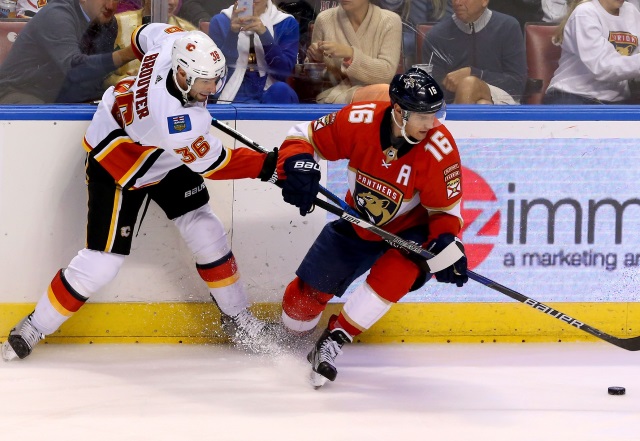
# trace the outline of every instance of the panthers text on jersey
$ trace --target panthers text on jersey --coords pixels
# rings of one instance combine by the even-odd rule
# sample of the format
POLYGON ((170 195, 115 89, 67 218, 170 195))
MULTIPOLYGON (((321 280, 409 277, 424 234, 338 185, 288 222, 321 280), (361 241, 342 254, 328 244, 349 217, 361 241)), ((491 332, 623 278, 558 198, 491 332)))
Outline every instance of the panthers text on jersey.
POLYGON ((173 79, 172 68, 172 51, 174 42, 186 34, 181 28, 164 24, 148 24, 136 29, 132 35, 132 47, 142 62, 137 77, 127 77, 105 92, 84 138, 84 147, 123 188, 139 188, 157 183, 171 170, 184 165, 210 179, 256 178, 260 172, 265 155, 243 148, 232 150, 224 147, 220 140, 210 134, 211 118, 205 103, 185 102, 173 79))
MULTIPOLYGON (((462 192, 462 172, 459 152, 452 136, 443 124, 437 122, 423 141, 414 145, 405 143, 397 149, 391 144, 391 108, 389 102, 370 102, 349 105, 338 111, 308 123, 299 124, 291 129, 281 149, 279 170, 285 158, 301 152, 315 153, 317 157, 332 161, 348 159, 348 190, 345 201, 360 212, 365 220, 385 228, 389 232, 396 233, 416 225, 428 224, 430 240, 442 233, 458 234, 462 226, 461 208, 462 192)), ((380 240, 378 236, 356 226, 357 233, 366 240, 380 240)))

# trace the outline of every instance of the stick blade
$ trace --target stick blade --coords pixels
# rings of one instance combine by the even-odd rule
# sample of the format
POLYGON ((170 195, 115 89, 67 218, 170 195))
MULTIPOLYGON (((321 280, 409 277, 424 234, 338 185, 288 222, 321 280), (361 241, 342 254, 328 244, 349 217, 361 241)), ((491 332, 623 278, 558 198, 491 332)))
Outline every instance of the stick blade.
POLYGON ((622 338, 612 337, 609 339, 604 339, 608 342, 628 351, 640 351, 640 336, 636 337, 628 338, 622 338))

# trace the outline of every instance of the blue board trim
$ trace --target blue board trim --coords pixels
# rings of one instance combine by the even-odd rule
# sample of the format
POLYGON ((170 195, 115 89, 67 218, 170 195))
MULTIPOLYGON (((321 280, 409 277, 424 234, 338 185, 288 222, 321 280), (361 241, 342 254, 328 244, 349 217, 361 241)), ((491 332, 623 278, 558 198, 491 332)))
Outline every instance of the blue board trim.
MULTIPOLYGON (((451 105, 447 107, 447 120, 472 121, 640 121, 640 106, 618 105, 549 106, 537 105, 503 106, 451 105)), ((212 115, 221 120, 257 120, 302 121, 311 120, 340 109, 342 105, 212 105, 208 107, 212 115)), ((52 120, 56 121, 77 120, 91 120, 97 106, 86 104, 77 105, 52 105, 36 106, 0 105, 0 120, 10 121, 21 120, 52 120)))

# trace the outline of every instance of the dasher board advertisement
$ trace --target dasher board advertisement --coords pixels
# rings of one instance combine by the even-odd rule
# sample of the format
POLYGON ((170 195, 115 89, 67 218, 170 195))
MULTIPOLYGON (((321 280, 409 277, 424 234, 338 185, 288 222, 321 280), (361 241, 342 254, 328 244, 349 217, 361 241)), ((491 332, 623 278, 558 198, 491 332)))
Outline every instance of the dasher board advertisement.
MULTIPOLYGON (((462 210, 465 223, 462 235, 471 270, 543 302, 613 302, 640 301, 640 174, 638 141, 634 139, 461 139, 457 140, 463 166, 462 175, 464 196, 462 210)), ((471 280, 463 288, 437 283, 434 277, 422 288, 407 295, 402 301, 449 302, 500 302, 511 300, 471 280)), ((329 163, 328 188, 339 196, 346 193, 346 163, 329 163)))

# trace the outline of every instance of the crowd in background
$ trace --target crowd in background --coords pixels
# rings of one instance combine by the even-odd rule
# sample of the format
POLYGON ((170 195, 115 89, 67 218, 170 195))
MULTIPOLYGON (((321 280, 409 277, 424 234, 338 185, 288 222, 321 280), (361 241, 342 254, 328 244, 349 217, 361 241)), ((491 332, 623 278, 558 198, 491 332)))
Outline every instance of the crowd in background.
MULTIPOLYGON (((636 103, 640 72, 640 0, 254 0, 251 12, 232 0, 168 0, 168 22, 186 30, 199 29, 207 33, 223 52, 229 67, 228 83, 222 93, 211 98, 211 103, 326 103, 347 104, 355 101, 388 99, 388 85, 393 75, 421 63, 443 87, 448 103, 519 104, 527 92, 528 73, 524 34, 525 23, 539 22, 558 25, 554 43, 562 48, 558 67, 543 99, 547 104, 636 103), (420 31, 420 24, 431 24, 428 32, 420 31)), ((0 103, 27 104, 89 102, 99 99, 104 89, 137 72, 139 64, 128 47, 130 33, 149 16, 151 0, 50 0, 1 0, 0 14, 29 20, 0 66, 0 103)))

